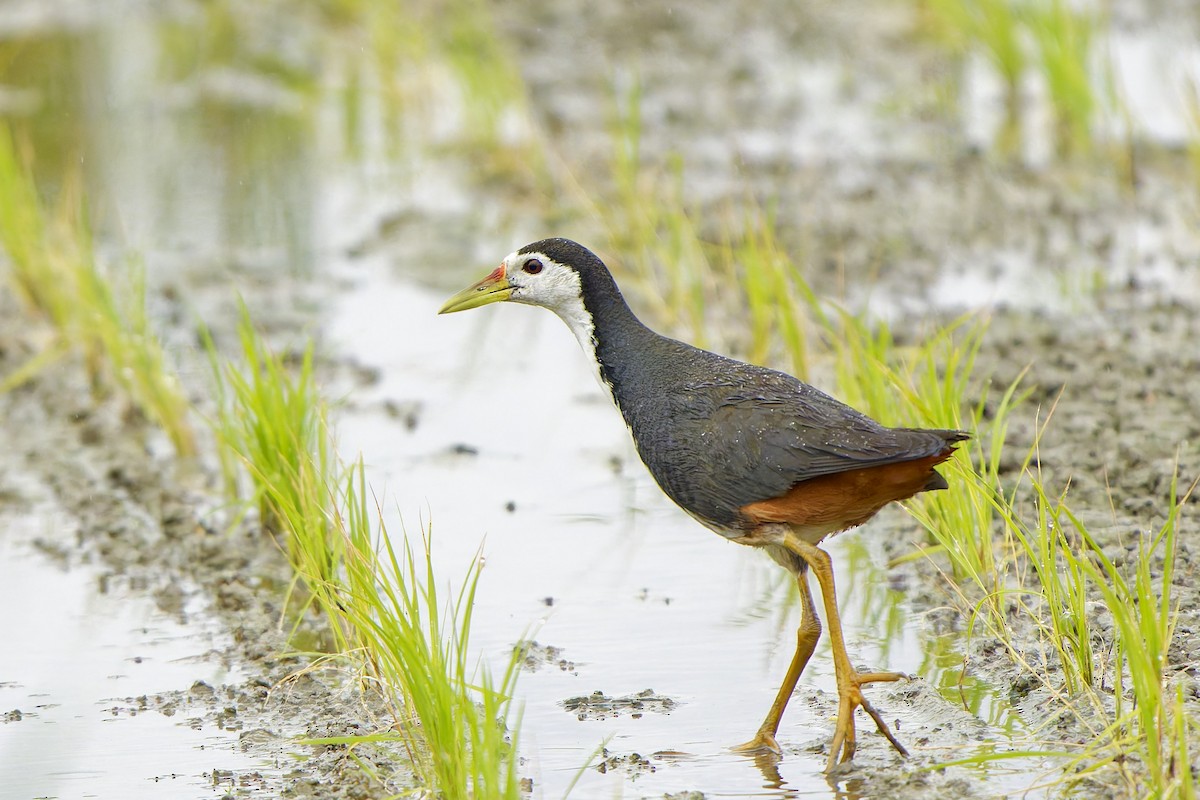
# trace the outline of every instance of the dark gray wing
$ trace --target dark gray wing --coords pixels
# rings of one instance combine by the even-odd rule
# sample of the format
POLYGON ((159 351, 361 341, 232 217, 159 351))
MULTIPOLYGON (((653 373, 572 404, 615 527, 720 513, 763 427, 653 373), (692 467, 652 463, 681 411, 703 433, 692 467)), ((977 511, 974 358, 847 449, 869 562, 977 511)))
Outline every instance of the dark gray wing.
POLYGON ((942 452, 949 442, 966 437, 956 432, 888 428, 787 374, 719 358, 707 362, 704 376, 691 375, 656 401, 658 421, 638 445, 643 459, 668 496, 696 515, 721 525, 736 525, 740 508, 750 503, 780 496, 802 481, 862 467, 877 466, 922 458, 942 452))

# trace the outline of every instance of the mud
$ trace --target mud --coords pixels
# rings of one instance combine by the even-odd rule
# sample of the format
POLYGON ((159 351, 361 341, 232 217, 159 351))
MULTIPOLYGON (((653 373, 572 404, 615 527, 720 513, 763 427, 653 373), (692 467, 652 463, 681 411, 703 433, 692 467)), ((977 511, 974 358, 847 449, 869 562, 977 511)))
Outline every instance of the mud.
POLYGON ((598 690, 589 695, 569 698, 562 701, 562 705, 565 710, 576 715, 580 721, 587 719, 604 719, 628 714, 632 719, 639 719, 645 712, 658 713, 669 713, 677 704, 671 698, 658 695, 650 688, 632 695, 617 697, 610 697, 598 690))
POLYGON ((561 671, 577 674, 577 665, 563 657, 561 648, 550 645, 543 645, 534 640, 517 644, 517 648, 522 651, 522 669, 533 672, 543 668, 556 668, 561 671))
MULTIPOLYGON (((289 242, 229 241, 209 252, 188 220, 149 258, 155 313, 182 356, 190 389, 203 408, 205 389, 190 322, 198 314, 228 343, 237 317, 229 281, 235 277, 259 325, 285 343, 316 331, 324 380, 341 392, 346 445, 360 444, 380 486, 398 483, 437 517, 452 556, 472 553, 487 530, 490 563, 481 592, 481 652, 503 657, 523 646, 526 764, 534 796, 551 796, 608 736, 577 796, 708 796, 954 798, 1016 795, 1055 769, 1052 763, 920 771, 985 746, 1008 747, 1006 708, 1045 741, 1085 742, 1091 733, 1057 711, 1040 679, 1012 667, 992 640, 966 636, 936 563, 878 566, 909 552, 919 533, 898 509, 831 545, 855 615, 848 615, 856 662, 915 673, 912 680, 869 692, 914 757, 902 762, 863 720, 855 762, 820 776, 837 703, 820 649, 783 722, 783 761, 736 758, 724 749, 754 728, 781 674, 794 623, 772 587, 742 607, 745 625, 729 624, 728 583, 767 584, 770 565, 744 566, 662 500, 595 395, 563 330, 511 314, 457 329, 433 317, 438 298, 523 242, 556 233, 587 240, 598 224, 583 216, 531 221, 513 199, 525 184, 474 178, 469 156, 421 153, 450 174, 374 206, 345 201, 363 188, 344 178, 302 186, 278 200, 298 226, 326 225, 295 253, 289 242), (517 442, 470 420, 487 400, 535 395, 570 419, 517 442), (964 660, 985 699, 968 712, 942 678, 964 660), (453 356, 482 340, 521 347, 500 367, 453 356), (945 668, 926 665, 938 637, 953 642, 945 668), (544 622, 547 644, 522 640, 532 619, 544 622), (310 206, 312 195, 336 197, 323 217, 310 206), (899 623, 875 620, 890 601, 899 623), (879 600, 884 585, 904 599, 879 600)), ((1002 387, 1025 369, 1034 393, 1010 429, 1010 480, 1051 406, 1054 410, 1037 463, 1049 485, 1070 488, 1071 503, 1117 564, 1128 564, 1144 534, 1160 526, 1173 474, 1186 486, 1199 474, 1200 246, 1196 187, 1183 152, 1171 142, 1135 141, 1132 167, 1103 159, 1043 169, 1037 130, 1015 162, 993 157, 986 125, 940 106, 944 94, 969 93, 950 61, 896 4, 724 4, 686 15, 679 6, 527 2, 493 9, 530 90, 531 110, 558 156, 599 192, 606 190, 611 92, 643 87, 645 161, 660 166, 678 152, 686 165, 684 188, 703 234, 717 241, 724 206, 747 197, 776 202, 781 236, 821 295, 890 320, 902 340, 963 311, 992 316, 975 371, 1002 387)), ((371 747, 354 750, 383 781, 370 781, 342 747, 298 745, 296 740, 376 731, 379 719, 345 674, 312 666, 288 646, 279 608, 290 576, 277 548, 249 519, 231 529, 211 467, 176 463, 159 435, 115 398, 93 398, 80 364, 65 359, 0 398, 0 507, 13 530, 40 509, 46 528, 27 532, 29 568, 85 575, 94 596, 136 597, 200 640, 193 675, 95 700, 93 712, 124 722, 149 717, 216 737, 223 747, 204 768, 153 775, 186 796, 386 797, 407 787, 401 754, 371 747)), ((1181 610, 1170 665, 1194 702, 1200 652, 1196 522, 1184 514, 1174 591, 1181 610)), ((7 297, 0 308, 0 377, 25 362, 45 341, 7 297)), ((4 704, 0 740, 28 738, 57 701, 40 696, 4 704)), ((1115 16, 1123 33, 1151 35, 1156 13, 1125 2, 1115 16)), ((713 346, 735 352, 746 334, 735 325, 710 333, 713 346)), ((1037 659, 1038 633, 1018 615, 1013 639, 1037 659)), ((1127 797, 1116 784, 1087 786, 1088 797, 1127 797)), ((1098 652, 1112 647, 1106 620, 1097 616, 1098 652)), ((1173 25, 1194 29, 1200 21, 1172 13, 1173 25)), ((309 168, 319 148, 290 155, 309 168)), ((12 682, 0 684, 0 698, 20 696, 12 682)))

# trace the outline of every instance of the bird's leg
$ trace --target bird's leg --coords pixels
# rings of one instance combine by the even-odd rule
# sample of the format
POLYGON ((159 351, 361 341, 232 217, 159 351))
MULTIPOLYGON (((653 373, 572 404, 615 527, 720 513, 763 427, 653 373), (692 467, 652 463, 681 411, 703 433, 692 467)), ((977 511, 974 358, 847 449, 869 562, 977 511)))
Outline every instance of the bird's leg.
POLYGON ((854 712, 860 705, 875 722, 880 733, 884 735, 901 755, 908 756, 907 752, 894 736, 878 712, 862 694, 861 687, 867 683, 896 681, 907 677, 901 672, 859 673, 852 666, 846 648, 838 610, 831 559, 827 553, 789 531, 784 536, 784 545, 807 563, 816 577, 821 589, 829 632, 839 695, 839 708, 838 719, 827 762, 827 772, 839 762, 838 754, 840 749, 842 763, 854 755, 856 747, 854 712))
POLYGON ((779 690, 762 724, 750 741, 732 748, 735 752, 753 753, 767 750, 779 755, 782 751, 775 738, 781 718, 802 672, 814 650, 821 632, 821 623, 816 614, 813 600, 808 584, 806 572, 801 564, 801 570, 795 573, 801 601, 801 619, 797 634, 796 650, 779 690))

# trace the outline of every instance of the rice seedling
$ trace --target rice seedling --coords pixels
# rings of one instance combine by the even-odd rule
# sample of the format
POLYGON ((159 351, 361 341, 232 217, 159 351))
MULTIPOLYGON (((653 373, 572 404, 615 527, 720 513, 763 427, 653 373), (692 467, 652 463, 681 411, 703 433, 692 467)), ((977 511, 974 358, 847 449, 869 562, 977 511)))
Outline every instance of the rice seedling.
POLYGON ((305 97, 314 96, 317 89, 317 72, 285 49, 263 47, 264 20, 247 13, 239 4, 218 0, 199 9, 199 24, 193 19, 178 21, 168 18, 159 31, 163 46, 159 49, 160 67, 166 76, 175 81, 190 81, 213 67, 231 68, 251 74, 305 97))
MULTIPOLYGON (((1027 462, 1022 471, 1028 478, 1033 514, 1021 513, 1023 504, 1017 494, 992 498, 1008 549, 996 565, 1000 581, 989 591, 988 584, 972 580, 985 599, 971 606, 964 592, 959 599, 971 612, 970 629, 980 622, 1006 646, 1009 656, 1047 692, 1051 701, 1090 734, 1083 745, 1061 750, 1028 750, 1023 754, 1060 758, 1060 777, 1047 783, 1073 792, 1083 780, 1112 780, 1104 775, 1115 772, 1133 797, 1194 798, 1193 742, 1188 735, 1197 727, 1190 710, 1171 685, 1167 658, 1178 610, 1171 598, 1179 515, 1194 486, 1180 499, 1173 481, 1164 524, 1156 533, 1141 538, 1131 574, 1115 565, 1066 500, 1066 492, 1051 496, 1027 462), (1016 615, 1032 621, 1044 646, 1041 654, 1015 648, 1007 632, 1016 615), (1095 622, 1102 616, 1112 620, 1109 636, 1102 635, 1095 622), (1004 603, 988 602, 989 598, 1002 598, 1004 603)), ((952 764, 973 764, 1014 754, 983 752, 952 764)), ((1056 717, 1048 713, 1045 725, 1056 717)))
POLYGON ((384 147, 389 157, 396 158, 402 154, 405 113, 414 105, 413 88, 408 81, 411 70, 405 68, 412 63, 420 63, 431 58, 432 45, 423 27, 403 3, 381 3, 370 0, 329 0, 317 6, 323 29, 335 32, 326 43, 334 53, 333 60, 340 65, 340 85, 335 89, 342 112, 343 139, 349 155, 357 159, 362 157, 370 140, 363 122, 373 99, 378 98, 384 147))
POLYGON ((244 306, 238 329, 243 364, 221 363, 209 337, 208 350, 219 405, 213 426, 225 456, 223 464, 229 494, 239 496, 238 476, 244 471, 250 482, 250 500, 257 505, 262 526, 280 539, 298 578, 303 578, 319 608, 328 614, 336 610, 338 600, 333 593, 345 541, 335 531, 332 487, 339 481, 327 420, 328 411, 316 385, 310 345, 304 352, 294 374, 280 357, 268 351, 254 329, 244 306))
POLYGON ((811 340, 813 323, 828 330, 829 319, 816 295, 798 267, 777 239, 774 210, 756 211, 752 208, 742 213, 740 223, 728 222, 725 229, 722 252, 725 273, 744 290, 746 307, 751 321, 751 339, 747 356, 753 361, 764 363, 780 355, 773 352, 774 347, 781 346, 794 374, 803 380, 809 380, 815 345, 811 340))
POLYGON ((25 164, 32 158, 30 153, 20 154, 11 133, 6 126, 0 134, 0 237, 8 258, 8 272, 11 283, 26 306, 48 317, 60 330, 68 327, 70 302, 66 294, 68 289, 58 274, 63 268, 61 260, 47 258, 49 247, 47 225, 37 188, 25 164))
POLYGON ((1096 15, 1064 0, 1033 2, 1025 0, 926 0, 921 6, 924 17, 940 38, 956 51, 969 52, 978 48, 993 66, 1005 85, 1007 121, 1001 144, 1013 143, 1018 126, 1021 81, 1035 65, 1044 80, 1056 127, 1055 135, 1057 150, 1062 155, 1087 152, 1092 145, 1092 123, 1101 106, 1097 83, 1095 46, 1099 24, 1096 15))
MULTIPOLYGON (((950 489, 912 504, 910 509, 949 560, 952 574, 958 580, 968 579, 986 593, 994 610, 998 610, 996 593, 1003 587, 1000 565, 1006 554, 998 552, 994 534, 998 513, 1010 504, 1001 487, 1001 456, 1005 446, 1011 417, 1027 398, 1029 390, 1021 388, 1023 373, 1013 380, 993 403, 991 386, 986 383, 979 389, 979 399, 961 416, 968 383, 987 326, 979 325, 968 332, 963 347, 946 340, 920 352, 919 379, 910 391, 909 399, 931 423, 972 430, 975 438, 948 463, 950 489), (938 363, 945 364, 945 378, 940 378, 938 363)), ((1011 550, 1012 542, 1005 536, 1000 543, 1004 552, 1011 550)))
MULTIPOLYGON (((1141 754, 1130 780, 1138 786, 1138 796, 1173 797, 1192 792, 1186 733, 1193 724, 1182 706, 1167 703, 1164 670, 1175 614, 1170 598, 1178 514, 1183 504, 1172 487, 1165 524, 1140 550, 1132 582, 1120 574, 1066 502, 1066 492, 1051 497, 1031 469, 1044 423, 1019 472, 1028 482, 1026 490, 1020 481, 1006 492, 1001 490, 1000 456, 1010 415, 1026 398, 1018 377, 991 408, 985 391, 964 426, 976 431, 976 440, 949 464, 951 489, 910 504, 910 509, 938 544, 932 551, 948 555, 961 607, 1003 644, 1015 662, 1049 689, 1054 701, 1094 734, 1091 745, 1067 757, 1064 774, 1092 774, 1113 766, 1125 772, 1133 768, 1122 754, 1131 751, 1141 754), (1012 643, 1009 632, 1013 612, 1032 620, 1045 646, 1041 661, 1033 662, 1012 643), (1115 623, 1112 663, 1094 648, 1098 635, 1093 608, 1098 598, 1115 623), (1161 572, 1152 578, 1150 567, 1156 557, 1164 560, 1161 572)), ((961 346, 954 343, 954 328, 945 328, 904 356, 898 353, 884 325, 873 332, 843 312, 838 363, 855 367, 838 373, 841 390, 873 414, 900 425, 912 420, 925 424, 964 427, 959 416, 985 326, 968 329, 961 346)))
MULTIPOLYGON (((847 401, 888 424, 952 428, 972 431, 973 437, 944 466, 950 488, 913 499, 906 506, 934 544, 923 551, 927 555, 943 554, 948 560, 952 579, 976 587, 986 609, 990 632, 1007 642, 1004 599, 1009 580, 1005 567, 1016 547, 1005 525, 999 540, 994 536, 999 522, 1011 509, 1013 495, 1006 496, 1001 486, 1001 456, 1006 443, 1010 418, 1028 396, 1020 374, 992 401, 990 385, 975 376, 975 361, 988 327, 986 321, 956 320, 911 346, 898 347, 885 323, 872 328, 861 319, 841 310, 832 340, 838 391, 847 401), (972 392, 978 392, 978 399, 969 403, 972 392)), ((972 603, 964 595, 959 598, 967 607, 972 603)))
POLYGON ((612 142, 609 171, 613 185, 612 202, 586 194, 579 188, 580 200, 602 221, 613 248, 624 254, 623 265, 634 270, 637 278, 649 290, 645 292, 647 300, 655 305, 655 314, 664 319, 671 319, 679 309, 673 308, 667 296, 665 281, 656 268, 652 254, 659 236, 659 215, 655 202, 659 194, 656 177, 648 174, 642 163, 641 143, 642 139, 641 90, 640 82, 635 79, 623 94, 613 85, 607 131, 612 142))
MULTIPOLYGON (((1026 35, 1014 0, 926 0, 919 5, 923 23, 944 46, 957 56, 970 56, 979 51, 999 76, 1004 88, 1004 111, 1003 120, 994 138, 996 151, 1010 155, 1021 151, 1021 84, 1028 70, 1029 60, 1025 43, 1026 35)), ((955 86, 955 95, 946 106, 948 113, 956 115, 959 91, 955 86)))
POLYGON ((1036 616, 1061 670, 1062 682, 1068 696, 1076 697, 1095 688, 1097 680, 1095 655, 1092 646, 1092 635, 1087 608, 1091 580, 1082 561, 1075 554, 1062 523, 1062 516, 1071 516, 1065 502, 1066 492, 1053 499, 1048 497, 1041 481, 1033 481, 1035 517, 1029 522, 1012 517, 1005 520, 1020 545, 1034 574, 1035 581, 1023 580, 1022 587, 1035 585, 1042 609, 1036 616))
POLYGON ((361 461, 350 473, 342 496, 343 512, 337 518, 346 543, 345 585, 339 591, 341 615, 363 655, 366 676, 385 699, 421 782, 449 798, 516 798, 520 796, 517 751, 518 714, 514 720, 511 702, 522 653, 515 647, 497 686, 486 668, 473 668, 468 655, 475 594, 483 561, 477 557, 453 599, 444 604, 439 595, 428 529, 422 537, 424 559, 419 560, 406 536, 398 547, 370 505, 361 461))
MULTIPOLYGON (((1194 798, 1195 719, 1178 686, 1172 688, 1167 653, 1178 612, 1171 598, 1178 513, 1183 504, 1172 489, 1167 520, 1157 533, 1143 537, 1131 578, 1105 555, 1101 546, 1065 502, 1065 494, 1053 498, 1036 478, 1030 479, 1037 502, 1036 523, 1022 523, 1020 552, 1032 564, 1038 578, 1016 579, 1006 594, 1018 599, 1013 612, 1035 621, 1048 648, 1045 661, 1031 663, 1012 648, 1009 653, 1028 674, 1035 676, 1051 702, 1042 725, 1050 725, 1058 719, 1052 708, 1067 713, 1087 733, 1082 744, 1004 752, 984 749, 969 757, 939 764, 939 768, 954 765, 978 765, 995 760, 1027 756, 1058 761, 1058 767, 1034 788, 1060 796, 1082 796, 1093 783, 1111 787, 1116 779, 1122 796, 1156 798, 1194 798), (1111 638, 1101 637, 1093 626, 1098 616, 1112 620, 1111 638), (1101 656, 1094 644, 1102 640, 1112 659, 1101 656), (1156 577, 1151 565, 1163 563, 1156 577)), ((1035 738, 1039 730, 1035 728, 1024 735, 1035 738)))
POLYGON ((465 105, 469 117, 467 128, 475 134, 483 133, 485 142, 497 142, 501 132, 500 125, 505 114, 514 109, 523 110, 525 99, 525 86, 514 60, 507 55, 505 43, 500 39, 488 5, 484 0, 453 0, 436 11, 438 22, 436 29, 441 51, 455 71, 467 95, 465 105))
POLYGON ((1168 750, 1168 776, 1170 780, 1161 795, 1165 797, 1173 797, 1179 800, 1196 800, 1198 793, 1196 787, 1196 775, 1193 765, 1196 759, 1195 746, 1196 734, 1200 732, 1200 723, 1185 703, 1184 688, 1178 684, 1172 697, 1173 703, 1169 713, 1169 718, 1173 723, 1166 743, 1168 750))
POLYGON ((191 458, 196 452, 195 436, 190 420, 190 405, 151 326, 147 313, 145 275, 143 265, 133 260, 127 263, 129 282, 120 291, 89 257, 84 259, 76 273, 79 302, 83 308, 90 311, 87 322, 106 360, 111 366, 110 372, 115 382, 142 412, 166 432, 178 455, 191 458))
POLYGON ((1052 0, 1046 3, 1031 3, 1024 11, 1028 29, 1037 48, 1038 59, 1050 96, 1055 113, 1059 151, 1063 153, 1081 152, 1090 148, 1092 140, 1092 122, 1098 107, 1098 96, 1093 84, 1091 66, 1097 22, 1092 16, 1069 5, 1063 0, 1052 0))
POLYGON ((609 116, 609 133, 613 144, 610 168, 615 202, 598 201, 580 191, 581 202, 601 220, 612 250, 622 253, 626 267, 632 266, 643 289, 643 298, 653 306, 654 312, 669 327, 686 329, 689 337, 700 346, 706 346, 709 334, 705 313, 712 273, 707 250, 683 201, 683 162, 674 156, 660 169, 646 169, 641 151, 641 87, 635 79, 623 94, 614 85, 612 109, 609 116))
POLYGON ((1165 520, 1157 532, 1141 537, 1132 576, 1127 576, 1112 561, 1078 517, 1063 506, 1064 519, 1082 544, 1075 568, 1086 574, 1103 600, 1104 606, 1114 624, 1114 659, 1111 676, 1115 710, 1106 736, 1087 749, 1086 756, 1109 759, 1125 773, 1139 796, 1168 797, 1191 797, 1195 794, 1192 771, 1194 757, 1186 733, 1194 724, 1178 691, 1171 688, 1168 651, 1173 637, 1178 609, 1171 593, 1175 570, 1179 514, 1196 486, 1194 482, 1180 498, 1177 475, 1171 484, 1165 520), (1135 766, 1125 757, 1131 750, 1139 756, 1135 766), (1162 561, 1156 576, 1153 564, 1162 561))
MULTIPOLYGON (((27 164, 29 156, 21 156, 8 128, 0 128, 0 241, 7 256, 7 272, 15 291, 29 309, 42 316, 56 332, 56 342, 17 375, 29 378, 55 355, 75 350, 84 358, 95 391, 101 392, 113 383, 138 410, 164 430, 179 456, 194 456, 196 444, 189 417, 190 407, 147 316, 144 271, 138 261, 126 262, 127 281, 120 285, 97 262, 84 207, 72 182, 64 189, 60 213, 49 219, 27 164)), ((11 376, 4 384, 15 385, 11 376)))
POLYGON ((977 43, 1000 75, 1005 85, 1011 107, 1015 106, 1020 81, 1026 70, 1028 61, 1022 42, 1020 11, 1012 0, 925 0, 922 9, 941 37, 957 50, 966 51, 977 43))
POLYGON ((1185 82, 1185 100, 1187 112, 1187 117, 1190 134, 1186 147, 1194 182, 1200 185, 1200 83, 1195 79, 1190 79, 1185 82))
POLYGON ((459 591, 445 605, 438 590, 428 530, 423 537, 424 560, 419 558, 405 536, 398 545, 385 528, 377 508, 370 503, 363 463, 344 470, 335 458, 326 405, 315 382, 311 347, 307 348, 293 375, 284 359, 270 352, 256 334, 244 308, 239 333, 243 365, 223 364, 208 341, 220 406, 214 425, 227 455, 227 473, 239 463, 250 481, 250 499, 258 504, 264 524, 284 542, 296 579, 308 592, 300 612, 314 606, 328 623, 333 657, 361 676, 364 691, 381 701, 390 718, 377 734, 311 741, 355 747, 399 742, 423 787, 446 798, 518 798, 519 791, 512 697, 520 656, 514 652, 497 686, 488 670, 469 661, 469 642, 475 593, 482 561, 476 558, 459 591))

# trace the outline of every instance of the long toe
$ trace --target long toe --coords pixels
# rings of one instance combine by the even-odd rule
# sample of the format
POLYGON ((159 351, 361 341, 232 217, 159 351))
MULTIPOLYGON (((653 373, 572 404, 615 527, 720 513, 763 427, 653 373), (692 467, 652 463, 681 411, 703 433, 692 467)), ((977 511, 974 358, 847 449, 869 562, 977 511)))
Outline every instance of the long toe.
POLYGON ((853 678, 860 687, 869 683, 882 682, 894 682, 902 680, 908 680, 910 676, 904 673, 896 672, 875 672, 871 673, 855 673, 853 678))
POLYGON ((839 709, 837 725, 830 746, 826 771, 832 771, 837 764, 852 759, 856 749, 855 710, 860 706, 872 718, 881 734, 888 740, 900 755, 907 757, 908 753, 896 738, 880 714, 862 693, 861 687, 868 683, 897 681, 909 677, 901 673, 891 672, 869 673, 855 672, 844 676, 844 681, 839 688, 839 709))
POLYGON ((902 756, 906 758, 910 755, 908 752, 898 740, 884 721, 880 713, 863 697, 860 704, 876 724, 878 731, 887 738, 897 752, 902 756))
POLYGON ((854 711, 857 703, 848 700, 846 696, 841 696, 839 704, 838 719, 834 734, 829 746, 829 753, 825 772, 831 772, 840 763, 844 763, 852 758, 856 749, 856 734, 854 716, 854 711))
POLYGON ((765 731, 759 731, 751 740, 731 748, 733 752, 749 755, 765 753, 772 753, 776 755, 782 755, 782 751, 773 734, 765 731))

